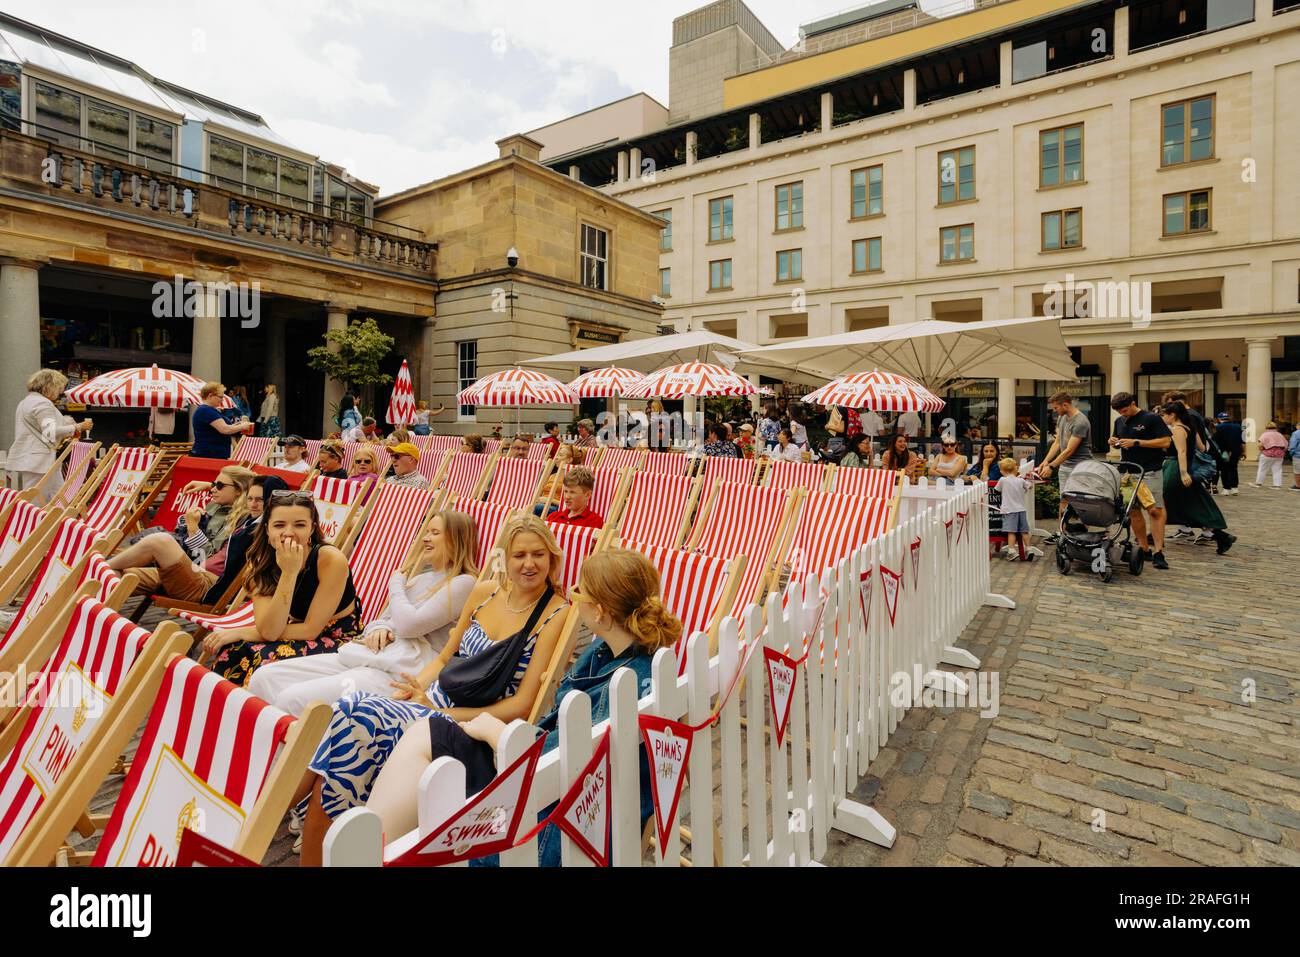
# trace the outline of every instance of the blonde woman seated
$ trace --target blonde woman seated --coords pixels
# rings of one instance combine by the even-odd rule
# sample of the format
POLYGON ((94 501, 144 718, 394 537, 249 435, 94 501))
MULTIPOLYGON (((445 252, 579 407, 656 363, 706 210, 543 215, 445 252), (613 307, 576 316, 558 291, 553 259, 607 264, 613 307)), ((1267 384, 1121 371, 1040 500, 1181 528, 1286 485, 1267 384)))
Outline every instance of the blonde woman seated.
MULTIPOLYGON (((594 635, 592 642, 558 684, 554 708, 537 723, 546 736, 544 753, 557 747, 559 709, 566 695, 573 690, 585 692, 591 700, 593 725, 609 718, 611 679, 620 668, 628 668, 637 676, 638 698, 650 693, 652 656, 661 648, 670 648, 681 637, 682 623, 661 603, 659 571, 640 553, 624 550, 611 550, 591 555, 583 564, 579 588, 571 590, 581 621, 594 635)), ((385 836, 391 841, 417 827, 417 797, 419 778, 432 760, 445 755, 459 759, 466 767, 466 798, 490 784, 497 772, 496 749, 509 720, 488 710, 467 721, 439 712, 408 727, 376 781, 367 806, 381 816, 385 836)), ((541 833, 538 844, 540 866, 559 866, 561 838, 552 824, 541 833)), ((649 772, 643 754, 640 764, 641 822, 652 813, 649 772)), ((547 807, 538 818, 543 819, 553 810, 547 807)))
POLYGON ((438 657, 414 676, 407 673, 394 683, 389 697, 366 693, 351 694, 335 702, 335 714, 298 793, 304 866, 319 865, 321 844, 331 818, 366 801, 376 775, 407 726, 438 711, 456 720, 468 720, 485 711, 505 721, 527 717, 539 691, 544 671, 562 631, 566 606, 558 581, 564 557, 551 532, 538 517, 514 517, 500 533, 499 546, 504 555, 504 575, 479 584, 471 593, 459 620, 438 657), (462 706, 441 686, 440 675, 454 661, 459 671, 480 655, 488 654, 511 638, 521 638, 522 647, 501 698, 484 706, 462 706))
POLYGON ((336 653, 276 662, 260 668, 249 681, 249 691, 296 717, 313 701, 332 702, 354 691, 387 694, 401 675, 415 673, 431 664, 447 643, 452 626, 458 621, 479 576, 474 562, 478 549, 478 535, 473 520, 461 512, 443 511, 434 517, 424 538, 419 564, 428 570, 409 578, 399 570, 390 577, 387 609, 365 629, 360 639, 343 645, 336 653))
POLYGON ((223 546, 248 515, 246 496, 254 477, 253 471, 237 466, 227 466, 212 483, 200 482, 191 483, 182 491, 189 492, 210 489, 212 494, 205 508, 192 508, 183 516, 174 535, 160 531, 147 535, 109 560, 110 567, 120 572, 134 569, 139 577, 138 594, 161 594, 184 602, 200 602, 221 576, 224 565, 223 546), (213 560, 219 555, 221 568, 213 560))

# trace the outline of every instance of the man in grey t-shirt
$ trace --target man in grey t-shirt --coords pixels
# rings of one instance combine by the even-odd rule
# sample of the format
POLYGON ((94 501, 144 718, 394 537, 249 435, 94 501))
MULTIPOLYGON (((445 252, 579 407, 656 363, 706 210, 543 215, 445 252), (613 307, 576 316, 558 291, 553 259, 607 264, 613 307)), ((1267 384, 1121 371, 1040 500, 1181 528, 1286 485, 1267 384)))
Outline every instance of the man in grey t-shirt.
MULTIPOLYGON (((1045 456, 1043 463, 1036 472, 1043 479, 1049 478, 1054 470, 1058 471, 1060 489, 1064 490, 1070 474, 1076 465, 1092 458, 1090 442, 1091 427, 1087 416, 1075 408, 1072 397, 1068 392, 1060 391, 1050 397, 1049 405, 1058 417, 1056 435, 1045 456)), ((1065 505, 1062 501, 1060 510, 1063 515, 1065 505)))

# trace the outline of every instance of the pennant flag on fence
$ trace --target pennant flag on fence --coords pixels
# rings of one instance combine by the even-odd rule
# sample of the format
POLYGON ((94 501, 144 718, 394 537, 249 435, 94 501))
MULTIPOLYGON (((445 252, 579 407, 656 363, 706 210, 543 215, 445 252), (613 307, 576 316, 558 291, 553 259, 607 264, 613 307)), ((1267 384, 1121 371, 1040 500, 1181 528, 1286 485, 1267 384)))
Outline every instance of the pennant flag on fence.
POLYGON ((798 662, 771 648, 763 647, 769 686, 769 702, 772 710, 777 746, 781 748, 789 719, 793 697, 793 690, 798 662))
POLYGON ((552 818, 558 827, 599 867, 609 867, 610 779, 610 732, 608 728, 599 741, 591 758, 553 812, 552 818))
POLYGON ((882 564, 880 569, 884 591, 885 602, 892 627, 895 622, 899 593, 904 577, 902 573, 896 573, 882 564))
POLYGON ((954 520, 948 520, 944 522, 947 548, 947 552, 950 558, 953 542, 953 530, 954 520))
POLYGON ((653 783, 652 792, 659 843, 659 854, 663 855, 667 837, 677 813, 685 771, 693 740, 694 730, 687 725, 657 716, 639 715, 639 723, 646 746, 653 783))
POLYGON ((920 554, 922 543, 922 539, 918 538, 910 545, 910 551, 914 576, 914 587, 919 587, 919 580, 920 554))
POLYGON ((190 828, 186 828, 181 839, 176 860, 176 867, 261 867, 259 863, 237 854, 190 828))
POLYGON ((545 736, 539 736, 529 749, 459 810, 407 852, 385 866, 440 866, 498 853, 514 846, 538 761, 545 741, 545 736))
POLYGON ((416 411, 413 386, 408 363, 404 358, 393 388, 385 420, 391 425, 406 426, 413 424, 416 411))
POLYGON ((873 577, 871 569, 860 573, 860 602, 862 613, 864 632, 869 626, 871 607, 873 577))
POLYGON ((960 512, 956 512, 957 533, 956 540, 957 544, 960 544, 964 530, 967 521, 968 513, 960 512))

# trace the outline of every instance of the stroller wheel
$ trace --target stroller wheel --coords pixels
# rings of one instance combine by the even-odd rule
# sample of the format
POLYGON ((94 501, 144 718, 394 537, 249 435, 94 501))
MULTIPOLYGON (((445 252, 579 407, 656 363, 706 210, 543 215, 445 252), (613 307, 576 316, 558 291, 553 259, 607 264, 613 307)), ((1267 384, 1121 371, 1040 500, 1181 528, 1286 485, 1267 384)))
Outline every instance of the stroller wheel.
POLYGON ((1068 576, 1072 571, 1072 563, 1062 548, 1058 548, 1055 554, 1057 567, 1060 574, 1068 576))
POLYGON ((1133 549, 1131 555, 1127 560, 1130 573, 1134 576, 1139 576, 1142 572, 1145 561, 1145 554, 1143 550, 1139 549, 1133 549))

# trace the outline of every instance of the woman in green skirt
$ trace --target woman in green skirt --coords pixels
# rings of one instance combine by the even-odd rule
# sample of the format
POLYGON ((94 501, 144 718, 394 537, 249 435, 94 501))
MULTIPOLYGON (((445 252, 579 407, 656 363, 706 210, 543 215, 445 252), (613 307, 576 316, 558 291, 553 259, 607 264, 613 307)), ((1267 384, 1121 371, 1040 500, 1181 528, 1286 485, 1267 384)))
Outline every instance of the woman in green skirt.
POLYGON ((1202 443, 1186 407, 1181 401, 1165 403, 1160 409, 1161 416, 1173 435, 1173 442, 1168 450, 1163 469, 1165 506, 1168 524, 1210 530, 1217 545, 1217 553, 1222 555, 1230 549, 1237 537, 1228 534, 1226 520, 1205 486, 1191 478, 1190 466, 1195 452, 1202 443))

